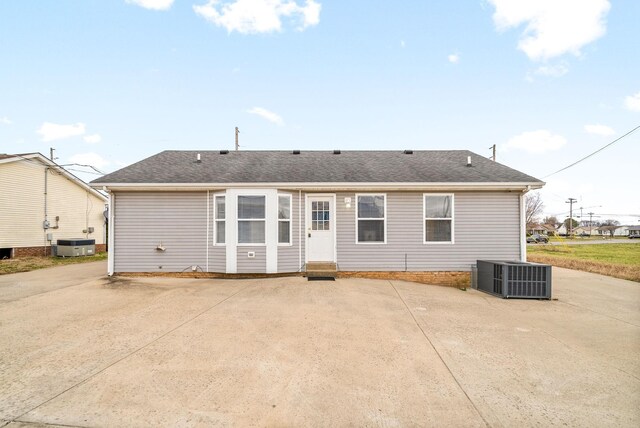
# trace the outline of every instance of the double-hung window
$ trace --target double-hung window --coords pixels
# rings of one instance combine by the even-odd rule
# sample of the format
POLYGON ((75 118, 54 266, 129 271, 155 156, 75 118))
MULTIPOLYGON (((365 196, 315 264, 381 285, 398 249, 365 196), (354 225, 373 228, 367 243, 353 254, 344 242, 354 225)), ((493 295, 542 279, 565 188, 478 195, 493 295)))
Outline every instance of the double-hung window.
POLYGON ((453 243, 453 238, 454 198, 453 194, 424 194, 424 243, 453 243))
POLYGON ((226 211, 225 196, 215 196, 214 221, 214 241, 216 245, 221 245, 225 244, 226 240, 226 211))
POLYGON ((356 217, 356 243, 386 243, 386 196, 383 194, 363 194, 355 196, 357 200, 356 217))
POLYGON ((278 195, 278 244, 291 245, 291 203, 292 199, 291 195, 278 195))
POLYGON ((266 196, 251 196, 239 195, 237 201, 238 237, 238 244, 265 244, 266 204, 266 196))

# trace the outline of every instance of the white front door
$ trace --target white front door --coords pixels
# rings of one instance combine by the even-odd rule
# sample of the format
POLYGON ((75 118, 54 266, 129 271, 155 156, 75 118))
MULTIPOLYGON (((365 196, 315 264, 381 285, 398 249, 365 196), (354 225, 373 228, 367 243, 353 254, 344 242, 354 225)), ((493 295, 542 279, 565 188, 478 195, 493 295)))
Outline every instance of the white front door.
POLYGON ((307 231, 307 261, 312 262, 326 261, 331 262, 335 262, 335 245, 334 241, 335 231, 334 232, 335 222, 334 217, 335 211, 334 206, 335 200, 335 196, 315 196, 309 195, 307 198, 306 221, 307 231))

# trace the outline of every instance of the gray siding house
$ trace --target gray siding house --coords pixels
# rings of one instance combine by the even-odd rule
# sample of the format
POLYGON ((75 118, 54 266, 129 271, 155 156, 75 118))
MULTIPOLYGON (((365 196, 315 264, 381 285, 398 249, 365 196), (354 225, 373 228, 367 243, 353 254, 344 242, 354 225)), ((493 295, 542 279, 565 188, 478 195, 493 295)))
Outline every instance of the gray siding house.
POLYGON ((544 185, 541 181, 468 151, 222 151, 165 151, 96 180, 91 185, 107 191, 110 197, 109 241, 109 274, 129 272, 169 272, 198 271, 229 274, 269 274, 303 272, 311 262, 331 262, 342 272, 469 272, 478 259, 526 260, 526 251, 523 195, 544 185))

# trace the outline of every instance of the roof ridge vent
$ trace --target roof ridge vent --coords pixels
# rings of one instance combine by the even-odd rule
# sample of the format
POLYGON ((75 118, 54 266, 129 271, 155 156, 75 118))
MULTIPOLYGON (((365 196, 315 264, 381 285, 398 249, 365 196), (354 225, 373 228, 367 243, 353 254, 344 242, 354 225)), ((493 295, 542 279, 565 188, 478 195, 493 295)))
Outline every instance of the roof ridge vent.
POLYGON ((298 155, 302 152, 299 150, 293 150, 292 153, 294 155, 298 155))
POLYGON ((403 153, 407 155, 411 155, 413 154, 413 150, 407 149, 409 150, 404 150, 404 152, 403 153))
POLYGON ((341 150, 337 149, 335 150, 333 150, 333 154, 336 155, 337 155, 341 154, 341 150))
POLYGON ((225 155, 229 153, 229 150, 221 150, 218 152, 222 155, 225 155))

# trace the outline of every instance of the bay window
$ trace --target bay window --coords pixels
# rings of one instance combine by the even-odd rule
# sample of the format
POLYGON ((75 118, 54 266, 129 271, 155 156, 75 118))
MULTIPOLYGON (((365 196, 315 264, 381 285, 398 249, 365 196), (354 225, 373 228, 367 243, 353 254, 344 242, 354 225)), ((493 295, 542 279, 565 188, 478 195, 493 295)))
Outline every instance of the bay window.
POLYGON ((238 240, 238 244, 265 244, 266 206, 266 196, 248 196, 240 195, 237 200, 238 240))
POLYGON ((291 203, 292 199, 291 195, 278 195, 278 244, 291 245, 291 203))
POLYGON ((215 196, 214 211, 214 243, 220 245, 225 244, 226 240, 226 211, 225 196, 215 196))

